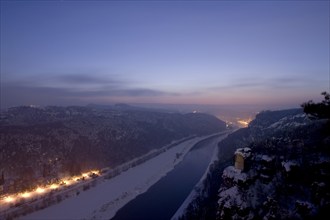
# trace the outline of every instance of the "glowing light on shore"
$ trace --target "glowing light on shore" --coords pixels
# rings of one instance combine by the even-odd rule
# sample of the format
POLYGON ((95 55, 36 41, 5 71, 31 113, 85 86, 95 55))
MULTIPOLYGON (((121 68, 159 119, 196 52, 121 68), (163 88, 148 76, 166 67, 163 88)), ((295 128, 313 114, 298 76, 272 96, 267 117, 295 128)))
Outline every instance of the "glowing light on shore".
POLYGON ((13 197, 9 196, 10 197, 7 197, 3 200, 7 203, 10 203, 15 201, 15 199, 13 197))
POLYGON ((99 175, 100 175, 100 171, 98 170, 93 170, 89 172, 91 173, 89 174, 94 174, 92 173, 99 175))
POLYGON ((29 192, 24 192, 26 193, 22 193, 21 196, 23 198, 27 198, 31 197, 31 193, 29 192))
POLYGON ((82 176, 83 177, 87 178, 89 175, 89 173, 83 173, 82 176))
POLYGON ((68 179, 67 180, 63 180, 63 183, 67 185, 73 184, 72 183, 72 181, 68 179))
POLYGON ((65 188, 63 185, 69 186, 70 185, 78 184, 77 181, 90 180, 93 174, 100 175, 100 171, 98 170, 93 170, 81 174, 80 176, 68 177, 64 179, 60 180, 56 183, 41 187, 39 187, 32 191, 21 192, 16 194, 8 195, 6 196, 8 197, 1 197, 0 199, 0 203, 12 203, 16 201, 18 199, 26 198, 39 197, 38 194, 45 194, 45 195, 52 190, 57 189, 64 187, 65 188))
POLYGON ((49 188, 52 189, 56 189, 60 186, 56 184, 52 184, 52 186, 51 184, 49 188))
POLYGON ((36 193, 41 194, 45 192, 46 190, 43 188, 38 187, 36 190, 36 193))

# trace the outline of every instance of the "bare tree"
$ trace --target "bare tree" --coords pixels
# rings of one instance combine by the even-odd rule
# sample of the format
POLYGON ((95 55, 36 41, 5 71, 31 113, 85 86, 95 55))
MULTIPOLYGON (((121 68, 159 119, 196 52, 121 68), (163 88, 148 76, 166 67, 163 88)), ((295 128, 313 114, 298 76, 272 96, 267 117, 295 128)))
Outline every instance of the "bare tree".
POLYGON ((304 111, 308 116, 309 118, 314 119, 330 119, 330 94, 326 92, 324 92, 320 93, 324 96, 324 100, 323 101, 319 103, 315 103, 311 100, 301 105, 303 107, 304 111))

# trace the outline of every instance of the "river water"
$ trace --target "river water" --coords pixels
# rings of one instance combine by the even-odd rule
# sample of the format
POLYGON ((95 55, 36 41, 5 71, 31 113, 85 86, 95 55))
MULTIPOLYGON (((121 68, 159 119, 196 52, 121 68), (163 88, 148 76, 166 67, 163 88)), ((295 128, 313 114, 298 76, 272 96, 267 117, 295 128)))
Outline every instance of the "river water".
POLYGON ((162 220, 166 220, 170 219, 181 205, 203 175, 209 164, 214 150, 220 138, 221 135, 209 138, 198 143, 193 147, 191 151, 187 153, 182 162, 177 165, 173 170, 155 184, 150 187, 148 191, 138 196, 118 211, 116 215, 111 219, 118 220, 142 219, 146 220, 153 219, 162 220))

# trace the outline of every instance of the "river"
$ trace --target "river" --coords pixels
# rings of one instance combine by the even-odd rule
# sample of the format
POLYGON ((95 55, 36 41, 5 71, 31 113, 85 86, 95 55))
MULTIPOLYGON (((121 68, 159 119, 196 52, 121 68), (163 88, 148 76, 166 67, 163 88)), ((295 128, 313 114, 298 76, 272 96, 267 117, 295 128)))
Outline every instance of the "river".
POLYGON ((187 153, 182 162, 176 166, 173 170, 151 187, 150 187, 148 191, 140 195, 120 209, 112 219, 117 220, 143 219, 146 220, 150 219, 165 220, 170 219, 181 205, 205 172, 210 162, 212 155, 217 144, 223 137, 225 135, 219 135, 201 141, 194 146, 191 151, 187 153))

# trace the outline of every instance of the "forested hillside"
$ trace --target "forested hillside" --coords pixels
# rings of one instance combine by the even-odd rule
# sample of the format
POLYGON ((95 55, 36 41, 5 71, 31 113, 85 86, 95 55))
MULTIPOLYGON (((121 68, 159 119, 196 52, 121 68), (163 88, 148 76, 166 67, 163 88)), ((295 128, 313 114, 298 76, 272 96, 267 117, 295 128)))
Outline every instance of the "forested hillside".
POLYGON ((0 126, 0 172, 3 172, 7 183, 11 180, 22 183, 20 189, 32 187, 38 181, 50 181, 60 176, 77 174, 87 169, 107 167, 113 167, 117 165, 146 153, 151 150, 159 148, 181 139, 189 137, 209 134, 218 132, 226 128, 225 123, 213 116, 204 114, 190 114, 168 113, 119 105, 106 108, 99 108, 94 106, 84 107, 58 107, 54 106, 41 108, 33 107, 15 107, 1 113, 0 126))

